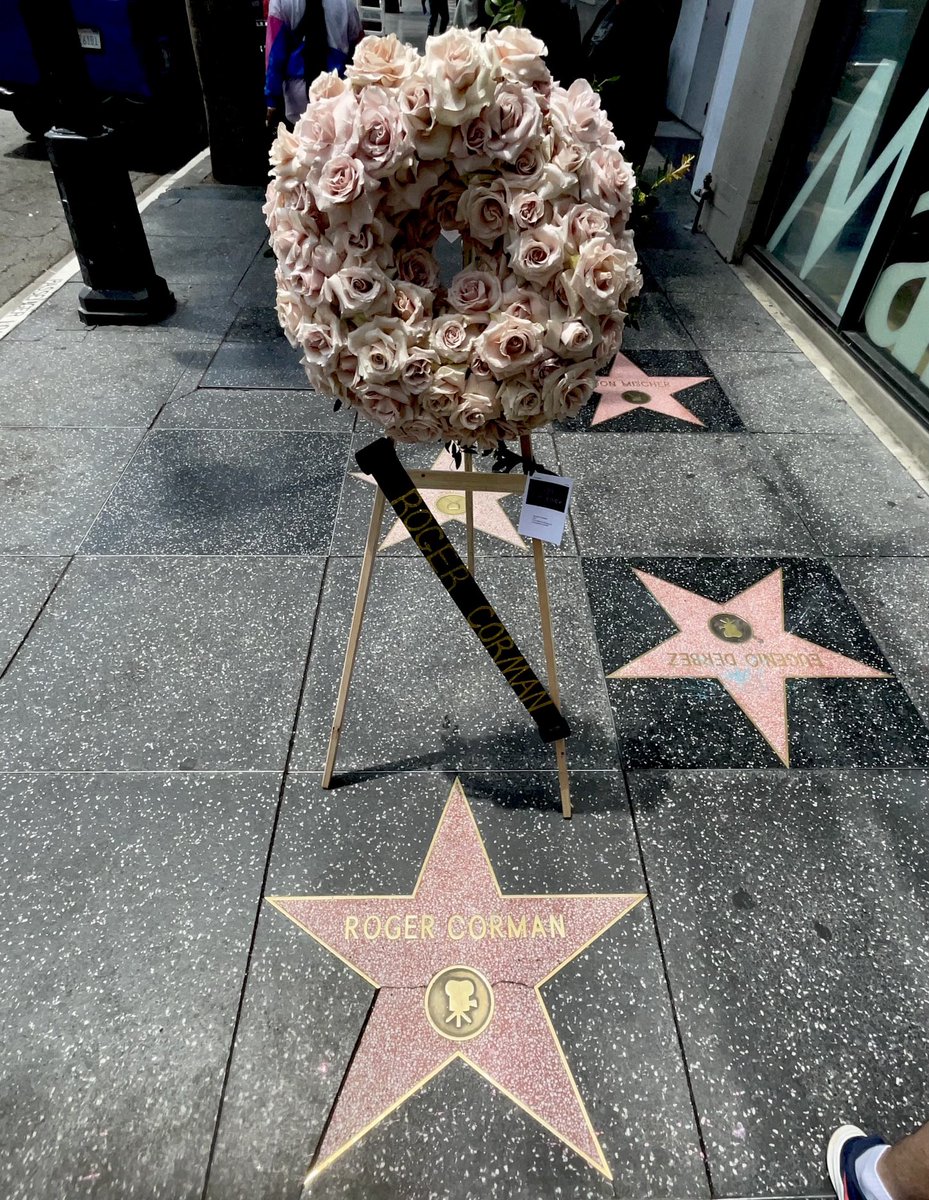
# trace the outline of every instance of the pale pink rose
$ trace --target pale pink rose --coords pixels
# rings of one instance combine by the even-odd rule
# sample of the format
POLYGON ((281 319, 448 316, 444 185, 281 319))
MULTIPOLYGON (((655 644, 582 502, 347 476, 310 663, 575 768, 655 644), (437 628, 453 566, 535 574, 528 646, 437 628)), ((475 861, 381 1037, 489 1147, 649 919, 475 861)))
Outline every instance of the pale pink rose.
POLYGON ((319 74, 309 86, 308 92, 310 101, 333 98, 343 93, 349 86, 345 79, 341 78, 336 70, 319 74))
POLYGON ((461 366, 444 365, 437 368, 434 374, 432 384, 424 394, 426 406, 433 415, 447 418, 459 406, 466 382, 466 370, 461 366))
POLYGON ((519 229, 526 230, 541 223, 546 217, 547 210, 545 202, 534 191, 519 191, 514 194, 510 204, 510 214, 515 224, 519 229))
POLYGON ((463 396, 461 401, 446 419, 456 437, 468 445, 472 444, 473 438, 492 416, 495 402, 480 395, 473 395, 466 398, 463 396))
POLYGON ((354 385, 357 374, 358 363, 356 357, 346 345, 342 344, 336 347, 336 355, 334 363, 330 363, 330 373, 339 383, 346 393, 350 393, 354 385))
POLYGON ((318 179, 313 188, 317 204, 323 212, 329 212, 338 206, 350 204, 364 194, 366 177, 364 164, 358 159, 348 155, 339 155, 328 160, 322 165, 318 179))
POLYGON ((369 320, 348 334, 347 343, 349 349, 358 359, 357 380, 367 383, 386 383, 398 380, 407 358, 406 331, 402 322, 397 318, 380 316, 369 320))
POLYGON ((449 172, 441 178, 438 184, 425 199, 426 209, 442 229, 455 230, 461 227, 457 214, 458 205, 466 189, 464 184, 456 174, 449 172))
POLYGON ((520 286, 508 287, 504 292, 501 299, 501 307, 506 314, 543 325, 549 320, 549 301, 533 289, 520 281, 520 286))
POLYGON ((339 155, 353 153, 357 143, 356 124, 358 105, 354 95, 347 90, 330 98, 318 100, 310 104, 295 126, 294 135, 298 141, 300 161, 308 168, 312 168, 325 159, 339 155))
POLYGON ((477 353, 473 353, 469 362, 469 375, 477 380, 489 380, 493 378, 493 374, 489 366, 483 358, 477 353))
POLYGON ((594 237, 610 235, 610 222, 607 214, 589 204, 574 203, 565 206, 556 218, 556 223, 563 232, 567 245, 575 251, 587 241, 594 237))
POLYGON ((409 338, 411 327, 430 326, 432 312, 433 294, 429 289, 401 280, 394 283, 392 312, 407 325, 409 338))
POLYGON ((489 151, 504 162, 515 163, 526 149, 537 144, 542 126, 542 114, 536 97, 531 90, 523 85, 504 81, 496 86, 493 102, 488 111, 491 134, 487 142, 489 151))
POLYGON ((563 359, 554 353, 546 353, 529 370, 529 380, 540 390, 546 379, 554 372, 562 372, 567 364, 563 359))
POLYGON ((537 143, 525 147, 505 171, 505 180, 510 188, 536 191, 543 180, 543 169, 550 161, 551 139, 547 136, 539 139, 537 143))
POLYGON ((448 292, 448 303, 458 312, 471 315, 486 314, 499 307, 501 296, 501 289, 499 281, 493 274, 480 270, 467 269, 455 275, 448 292))
POLYGON ((427 196, 433 192, 441 176, 440 167, 413 162, 401 166, 391 182, 386 204, 387 210, 399 214, 421 209, 427 196))
POLYGON ((525 378, 521 376, 506 381, 500 386, 499 397, 504 417, 521 425, 530 425, 539 421, 543 408, 541 395, 535 386, 525 378))
POLYGON ((436 117, 439 123, 448 126, 459 126, 477 115, 491 101, 493 94, 493 82, 488 55, 482 43, 480 32, 454 28, 439 36, 427 39, 422 72, 432 83, 436 117))
POLYGON ((490 421, 475 433, 474 445, 479 448, 487 450, 494 450, 501 441, 517 441, 520 436, 520 430, 512 423, 496 418, 490 421))
POLYGON ((603 316, 600 321, 600 343, 598 349, 598 356, 601 360, 610 361, 618 351, 621 345, 625 319, 625 314, 620 313, 603 316))
POLYGON ((563 372, 554 372, 545 380, 542 390, 542 399, 545 418, 550 421, 562 420, 579 410, 589 398, 596 382, 595 363, 592 359, 570 365, 563 372))
POLYGON ((552 201, 567 195, 574 199, 579 199, 580 187, 578 176, 565 170, 554 161, 543 164, 536 186, 536 191, 543 200, 552 201))
POLYGON ((439 267, 437 261, 428 250, 420 248, 399 251, 395 257, 395 262, 398 279, 412 283, 432 291, 439 285, 439 267))
POLYGON ((437 123, 432 83, 421 75, 416 74, 404 81, 397 93, 403 123, 415 145, 417 157, 422 160, 445 159, 450 149, 453 131, 449 126, 437 123))
POLYGON ((442 427, 439 421, 430 415, 423 413, 419 413, 402 421, 392 428, 391 436, 397 441, 407 444, 426 443, 445 440, 442 427))
POLYGON ((545 345, 557 354, 574 359, 587 359, 592 356, 600 340, 600 331, 599 324, 592 320, 586 320, 580 316, 573 316, 554 304, 545 333, 545 345))
POLYGON ((295 347, 299 344, 298 339, 298 332, 303 321, 311 315, 312 311, 306 304, 302 295, 292 288, 278 284, 276 300, 276 309, 278 320, 290 344, 295 347))
POLYGON ((587 79, 575 79, 567 89, 568 110, 570 115, 570 123, 569 127, 574 138, 592 145, 601 145, 609 128, 608 120, 601 107, 600 97, 593 89, 587 79))
POLYGON ((549 52, 544 43, 532 35, 528 27, 506 26, 499 30, 490 30, 485 36, 485 44, 494 67, 504 79, 526 85, 542 83, 550 86, 551 76, 545 63, 541 58, 549 52))
POLYGON ((414 395, 419 395, 432 385, 434 374, 439 365, 439 357, 435 351, 422 346, 415 346, 410 348, 406 361, 401 369, 400 379, 407 391, 414 395))
POLYGON ((284 124, 280 123, 278 127, 277 136, 272 144, 269 157, 275 182, 279 191, 287 191, 303 180, 304 169, 299 159, 300 142, 293 133, 289 132, 284 124))
POLYGON ((467 362, 471 354, 475 335, 474 325, 462 314, 454 313, 440 317, 433 325, 430 341, 430 348, 434 349, 443 363, 461 364, 467 362))
POLYGON ((413 146, 401 122, 400 109, 394 94, 381 87, 368 87, 361 93, 358 104, 355 128, 355 155, 365 166, 369 174, 377 178, 382 178, 393 173, 402 160, 412 158, 413 146))
POLYGON ((406 45, 392 33, 386 36, 367 35, 356 46, 352 61, 347 67, 346 76, 354 89, 359 90, 367 86, 399 87, 416 69, 419 64, 419 54, 413 47, 406 45))
POLYGON ((478 340, 476 350, 498 378, 502 379, 526 370, 542 353, 543 325, 506 314, 491 320, 478 340))
POLYGON ((552 162, 564 172, 566 177, 576 177, 577 173, 584 162, 589 151, 589 147, 577 141, 559 136, 553 140, 553 147, 552 162))
POLYGON ((409 397, 400 383, 360 383, 354 389, 354 400, 368 418, 390 431, 416 415, 409 397))
POLYGON ((473 184, 463 193, 458 204, 457 217, 460 223, 467 228, 473 238, 487 246, 492 246, 506 230, 508 221, 508 199, 504 183, 496 178, 489 185, 473 184))
POLYGON ((554 226, 544 224, 522 232, 511 240, 507 248, 511 264, 516 274, 538 285, 545 285, 562 268, 564 252, 563 236, 554 226))
POLYGON ((606 237, 595 237, 581 247, 574 261, 574 266, 562 276, 570 307, 573 313, 587 312, 603 316, 617 309, 627 281, 627 254, 606 237))
POLYGON ((634 181, 634 173, 618 151, 601 147, 592 151, 579 175, 581 200, 591 204, 612 216, 621 215, 627 219, 631 210, 634 181))
POLYGON ((489 149, 493 133, 489 118, 490 109, 486 109, 454 130, 449 153, 461 171, 471 171, 482 169, 490 164, 493 152, 489 149))
POLYGON ((329 367, 340 345, 340 339, 337 321, 332 316, 327 320, 320 320, 317 312, 314 320, 302 322, 299 328, 299 339, 307 362, 319 367, 329 367))
POLYGON ((327 299, 338 306, 340 312, 345 316, 375 313, 389 307, 392 301, 393 285, 381 269, 374 265, 348 264, 326 281, 325 292, 327 299))

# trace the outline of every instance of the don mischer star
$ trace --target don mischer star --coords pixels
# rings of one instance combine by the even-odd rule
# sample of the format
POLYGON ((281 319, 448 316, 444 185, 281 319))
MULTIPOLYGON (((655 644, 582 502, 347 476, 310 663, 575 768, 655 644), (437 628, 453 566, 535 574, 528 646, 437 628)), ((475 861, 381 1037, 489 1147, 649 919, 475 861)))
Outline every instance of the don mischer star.
POLYGON ((344 922, 344 940, 433 940, 437 937, 446 937, 452 941, 493 939, 498 940, 566 938, 564 915, 552 913, 543 916, 538 914, 523 914, 517 917, 497 914, 481 915, 452 914, 443 922, 438 922, 434 913, 410 913, 405 915, 393 914, 383 918, 375 914, 365 916, 347 915, 344 922))

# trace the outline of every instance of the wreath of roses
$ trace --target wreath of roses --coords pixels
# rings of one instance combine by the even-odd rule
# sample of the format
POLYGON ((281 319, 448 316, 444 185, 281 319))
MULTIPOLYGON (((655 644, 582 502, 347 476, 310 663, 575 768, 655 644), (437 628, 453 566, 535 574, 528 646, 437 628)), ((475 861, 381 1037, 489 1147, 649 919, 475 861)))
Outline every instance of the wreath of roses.
POLYGON ((595 91, 582 79, 565 89, 554 83, 542 57, 547 48, 525 28, 509 27, 485 34, 457 29, 427 40, 424 56, 392 35, 360 41, 344 80, 329 72, 311 83, 307 110, 290 133, 282 124, 271 152, 272 169, 265 210, 275 256, 278 317, 314 388, 356 407, 399 442, 450 441, 486 449, 574 413, 590 396, 597 372, 619 349, 628 302, 642 287, 631 233, 626 229, 635 181, 595 91), (443 288, 433 248, 443 231, 461 235, 463 269, 443 288))

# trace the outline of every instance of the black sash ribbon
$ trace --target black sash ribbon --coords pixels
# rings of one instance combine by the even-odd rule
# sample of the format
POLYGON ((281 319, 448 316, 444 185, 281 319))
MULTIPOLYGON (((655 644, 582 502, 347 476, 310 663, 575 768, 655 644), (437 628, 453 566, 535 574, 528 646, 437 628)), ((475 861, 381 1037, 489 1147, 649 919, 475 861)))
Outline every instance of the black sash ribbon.
POLYGON ((373 477, 420 552, 432 568, 495 664, 535 722, 542 740, 548 743, 570 735, 570 728, 545 687, 532 670, 497 614, 433 516, 397 456, 393 441, 381 438, 357 452, 355 457, 361 471, 373 477))

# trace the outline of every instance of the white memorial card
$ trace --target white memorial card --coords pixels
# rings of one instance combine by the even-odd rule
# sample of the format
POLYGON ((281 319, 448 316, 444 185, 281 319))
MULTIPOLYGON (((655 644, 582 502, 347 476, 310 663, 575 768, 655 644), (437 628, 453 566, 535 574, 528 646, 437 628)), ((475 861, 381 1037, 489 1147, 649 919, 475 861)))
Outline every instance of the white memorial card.
POLYGON ((540 539, 556 545, 560 544, 563 538, 573 485, 573 481, 568 478, 537 472, 527 478, 518 527, 518 531, 522 536, 540 539))

